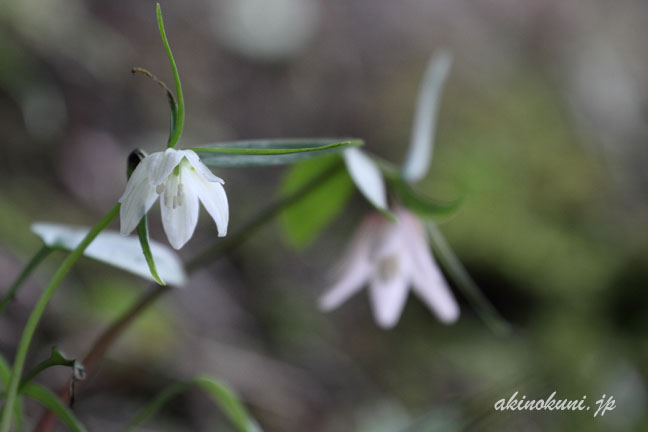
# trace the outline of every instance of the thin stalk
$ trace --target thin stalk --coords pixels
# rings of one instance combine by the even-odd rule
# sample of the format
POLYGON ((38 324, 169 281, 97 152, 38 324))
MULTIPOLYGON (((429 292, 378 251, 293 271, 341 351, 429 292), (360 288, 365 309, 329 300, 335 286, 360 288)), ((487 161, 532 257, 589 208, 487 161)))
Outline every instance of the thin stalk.
POLYGON ((20 287, 24 282, 44 259, 51 253, 53 249, 46 245, 43 245, 39 251, 34 255, 11 286, 4 298, 0 302, 0 315, 13 299, 14 299, 17 292, 20 287))
MULTIPOLYGON (((188 272, 192 273, 203 265, 220 257, 239 246, 249 238, 251 234, 264 226, 285 209, 296 203, 309 193, 324 184, 343 168, 342 164, 327 169, 294 192, 271 204, 254 218, 250 220, 235 232, 229 235, 188 262, 186 266, 188 272)), ((99 361, 110 347, 135 319, 164 294, 170 290, 169 286, 152 285, 149 291, 145 294, 105 330, 93 344, 83 361, 87 377, 93 373, 99 361)), ((39 432, 49 432, 54 426, 57 418, 49 411, 42 416, 34 431, 39 432)), ((69 403, 72 393, 72 388, 69 381, 59 392, 60 397, 65 403, 69 403)))
POLYGON ((235 248, 246 240, 258 229, 278 215, 282 211, 299 201, 313 190, 324 184, 343 168, 342 164, 336 164, 318 175, 309 181, 298 190, 286 196, 271 204, 253 219, 249 221, 235 233, 226 237, 209 248, 197 256, 187 263, 187 270, 190 272, 210 261, 235 248))
POLYGON ((75 365, 75 360, 69 359, 64 358, 62 354, 55 348, 54 348, 50 357, 36 365, 31 371, 27 373, 21 381, 19 385, 19 394, 29 382, 43 371, 51 367, 56 366, 64 366, 73 368, 75 365))
POLYGON ((61 265, 42 294, 30 315, 23 331, 17 350, 7 391, 5 403, 0 424, 0 432, 8 432, 11 425, 11 421, 14 405, 16 401, 20 381, 30 344, 38 324, 48 303, 58 287, 69 271, 85 250, 101 231, 106 228, 111 221, 118 215, 120 207, 119 202, 111 209, 97 225, 95 225, 73 252, 71 252, 61 265))

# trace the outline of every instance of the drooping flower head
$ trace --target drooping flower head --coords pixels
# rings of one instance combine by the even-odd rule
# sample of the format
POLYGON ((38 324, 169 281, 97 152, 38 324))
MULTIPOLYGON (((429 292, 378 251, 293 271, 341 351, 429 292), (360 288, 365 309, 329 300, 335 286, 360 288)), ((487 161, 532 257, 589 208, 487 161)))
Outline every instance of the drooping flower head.
POLYGON ((320 307, 327 311, 336 308, 368 284, 371 305, 376 321, 381 327, 391 328, 399 321, 410 288, 436 315, 443 323, 451 323, 457 320, 459 313, 459 308, 449 288, 430 251, 426 238, 426 233, 422 224, 417 218, 404 208, 397 208, 394 212, 397 218, 396 222, 390 221, 377 211, 366 216, 353 238, 346 256, 342 261, 342 266, 338 280, 320 299, 320 307))
MULTIPOLYGON (((459 308, 429 249, 426 230, 420 220, 403 207, 398 207, 392 212, 396 220, 390 220, 382 214, 376 212, 369 214, 359 228, 350 246, 346 258, 342 260, 342 270, 337 282, 320 298, 320 307, 326 311, 336 308, 364 286, 368 285, 372 309, 378 324, 386 328, 392 327, 399 321, 410 287, 443 323, 453 323, 459 316, 459 308)), ((416 109, 409 151, 396 181, 406 184, 416 183, 427 174, 432 154, 434 129, 442 86, 450 67, 450 56, 446 53, 441 53, 430 60, 421 88, 416 109)), ((344 155, 347 168, 356 186, 376 209, 388 213, 386 190, 381 170, 372 158, 358 150, 352 152, 347 150, 344 155)))
POLYGON ((132 174, 127 184, 125 192, 119 201, 122 205, 120 211, 121 235, 129 235, 159 197, 163 227, 170 243, 176 249, 180 249, 192 236, 198 221, 200 201, 216 223, 219 237, 226 235, 229 216, 228 201, 223 187, 224 181, 212 173, 200 160, 196 153, 190 150, 177 150, 169 148, 162 152, 151 153, 142 160, 132 174))

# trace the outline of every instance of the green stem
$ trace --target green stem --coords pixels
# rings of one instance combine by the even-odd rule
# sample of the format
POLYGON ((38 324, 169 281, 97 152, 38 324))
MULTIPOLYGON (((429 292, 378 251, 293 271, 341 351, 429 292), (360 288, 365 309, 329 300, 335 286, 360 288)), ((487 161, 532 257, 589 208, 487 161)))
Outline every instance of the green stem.
POLYGON ((11 425, 11 419, 14 405, 16 401, 20 381, 29 347, 37 326, 49 301, 64 278, 78 259, 89 245, 104 228, 119 214, 120 204, 118 203, 111 209, 97 225, 95 225, 72 253, 71 252, 61 265, 53 277, 36 304, 29 317, 22 334, 15 357, 11 376, 7 390, 6 399, 0 425, 0 432, 8 432, 11 425))
MULTIPOLYGON (((309 181, 296 191, 267 206, 258 216, 250 220, 235 232, 220 240, 213 246, 189 261, 186 266, 188 272, 191 273, 203 265, 216 259, 237 247, 245 241, 257 230, 264 226, 285 209, 296 203, 309 193, 333 178, 335 174, 345 167, 341 164, 336 164, 309 181)), ((83 360, 87 377, 91 375, 100 359, 109 348, 137 317, 149 308, 157 299, 170 290, 170 285, 152 285, 149 291, 145 294, 105 330, 93 344, 83 360)), ((52 429, 56 419, 51 412, 46 412, 42 417, 34 430, 38 432, 46 432, 52 429)), ((70 400, 71 392, 71 385, 67 385, 58 392, 62 400, 66 402, 70 400)))
POLYGON ((280 212, 294 204, 315 189, 326 183, 334 174, 343 169, 343 164, 335 164, 309 181, 296 191, 288 195, 273 203, 233 234, 226 237, 187 263, 187 270, 190 272, 203 265, 207 262, 213 260, 235 248, 246 240, 258 229, 278 215, 280 212))
POLYGON ((177 143, 181 135, 184 125, 185 109, 182 89, 177 66, 172 53, 166 34, 160 6, 159 2, 156 7, 158 25, 161 37, 163 41, 167 55, 171 65, 176 91, 177 103, 177 110, 175 114, 175 120, 172 134, 168 143, 168 148, 173 148, 177 143))
POLYGON ((19 388, 19 394, 25 386, 34 378, 39 375, 43 371, 54 366, 59 366, 74 367, 76 362, 73 360, 64 358, 62 354, 55 348, 54 348, 50 357, 36 365, 30 372, 26 373, 24 378, 20 381, 19 388))
POLYGON ((22 284, 31 274, 37 267, 50 253, 53 249, 44 244, 39 251, 34 255, 14 282, 5 296, 0 302, 0 315, 8 305, 14 298, 19 288, 22 284))

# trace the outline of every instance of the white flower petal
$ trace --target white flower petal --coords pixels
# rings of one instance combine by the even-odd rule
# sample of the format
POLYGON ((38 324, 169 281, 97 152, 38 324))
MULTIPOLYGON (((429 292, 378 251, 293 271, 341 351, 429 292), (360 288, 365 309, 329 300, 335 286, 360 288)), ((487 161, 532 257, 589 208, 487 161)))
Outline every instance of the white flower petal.
POLYGON ((128 181, 124 192, 118 201, 123 203, 127 196, 131 194, 135 185, 140 183, 142 179, 148 179, 148 173, 152 159, 149 155, 139 162, 128 181))
POLYGON ((319 300, 319 308, 325 311, 333 310, 361 289, 368 280, 373 266, 370 260, 371 249, 375 242, 376 232, 380 230, 384 219, 381 215, 372 213, 364 219, 354 234, 349 246, 334 271, 337 282, 322 295, 319 300))
POLYGON ((378 213, 373 212, 366 216, 363 220, 353 234, 349 243, 344 253, 333 268, 331 272, 334 278, 339 279, 352 267, 356 265, 361 261, 369 261, 370 252, 370 248, 375 244, 376 234, 380 230, 385 218, 378 213))
POLYGON ((423 178, 427 173, 431 160, 433 150, 436 121, 440 103, 442 87, 451 67, 451 54, 442 51, 430 59, 419 92, 412 130, 409 149, 403 165, 403 177, 409 182, 415 182, 423 178))
POLYGON ((215 222, 218 229, 218 234, 221 238, 226 235, 228 226, 229 216, 228 200, 224 189, 221 183, 215 182, 210 182, 198 173, 187 170, 183 174, 183 178, 186 184, 186 189, 192 189, 215 222))
POLYGON ((454 323, 458 318, 460 313, 458 305, 444 277, 436 263, 431 253, 425 237, 425 232, 420 222, 412 215, 404 211, 399 213, 399 219, 403 224, 403 233, 407 239, 407 243, 411 246, 407 249, 412 261, 411 273, 413 290, 417 295, 435 314, 443 323, 454 323))
POLYGON ((403 238, 401 230, 400 222, 394 222, 385 218, 383 215, 379 215, 382 223, 379 230, 376 231, 374 235, 374 245, 372 245, 371 256, 374 261, 377 262, 383 259, 399 255, 402 253, 404 239, 403 238))
POLYGON ((179 176, 171 175, 165 183, 165 190, 160 197, 160 202, 162 221, 165 232, 171 245, 176 249, 180 249, 192 236, 198 221, 198 212, 199 208, 198 197, 193 189, 183 183, 183 189, 184 197, 181 202, 177 202, 176 195, 180 180, 184 181, 182 169, 179 176))
POLYGON ((183 152, 171 148, 167 148, 164 153, 159 152, 150 155, 151 161, 149 171, 149 179, 152 184, 156 186, 167 180, 167 179, 174 169, 181 161, 185 156, 183 152))
MULTIPOLYGON (((103 230, 85 250, 83 255, 127 271, 153 281, 148 265, 142 252, 139 240, 136 236, 124 237, 113 231, 103 230)), ((33 232, 42 238, 43 242, 49 246, 61 248, 70 251, 74 250, 88 233, 90 229, 86 227, 79 227, 43 222, 37 222, 30 227, 33 232)), ((168 284, 180 286, 185 283, 186 277, 182 263, 177 255, 168 247, 150 239, 151 251, 157 265, 160 275, 168 284)))
POLYGON ((129 235, 137 225, 141 219, 149 210, 157 198, 155 187, 149 182, 147 157, 137 167, 132 174, 129 180, 125 192, 118 202, 121 202, 120 213, 120 231, 122 235, 129 235))
POLYGON ((342 153, 346 164, 347 169, 354 183, 366 198, 377 208, 383 210, 387 210, 387 198, 385 188, 384 180, 381 172, 372 159, 358 148, 349 148, 342 153))
POLYGON ((343 274, 340 280, 327 290, 325 294, 321 296, 318 302, 319 308, 325 311, 329 311, 336 308, 361 289, 368 279, 372 268, 367 261, 362 261, 348 268, 347 272, 343 274))
POLYGON ((391 328, 395 326, 399 319, 405 304, 408 293, 409 278, 407 276, 407 263, 400 255, 390 258, 398 261, 392 263, 395 267, 392 274, 387 274, 378 268, 374 268, 374 273, 369 288, 369 294, 375 319, 378 325, 384 328, 391 328))
POLYGON ((203 177, 210 182, 217 182, 221 184, 225 184, 223 179, 213 174, 209 168, 201 161, 199 157, 194 151, 190 150, 182 150, 183 154, 198 173, 203 177))

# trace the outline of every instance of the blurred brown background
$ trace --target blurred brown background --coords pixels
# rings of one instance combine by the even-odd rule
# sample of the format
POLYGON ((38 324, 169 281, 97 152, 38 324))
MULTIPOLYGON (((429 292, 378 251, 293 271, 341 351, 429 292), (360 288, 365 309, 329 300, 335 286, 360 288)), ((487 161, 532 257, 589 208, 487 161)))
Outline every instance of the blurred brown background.
MULTIPOLYGON (((494 337, 466 305, 457 325, 445 328, 412 296, 397 329, 383 332, 373 324, 364 292, 335 312, 323 315, 316 308, 316 298, 330 282, 329 271, 366 207, 360 198, 305 252, 282 245, 279 225, 273 223, 237 250, 195 275, 185 289, 172 292, 143 317, 109 354, 99 374, 79 396, 75 410, 91 430, 118 430, 152 395, 172 381, 204 373, 223 378, 241 394, 266 431, 575 431, 638 431, 647 430, 648 282, 648 149, 648 58, 646 52, 648 4, 640 1, 542 1, 222 0, 212 1, 162 2, 167 31, 183 81, 188 116, 180 147, 233 139, 297 136, 360 136, 369 150, 399 163, 407 147, 415 96, 428 57, 439 47, 454 52, 454 65, 443 95, 432 171, 421 187, 425 194, 443 199, 466 197, 461 211, 440 226, 482 289, 516 329, 509 338, 494 337), (494 413, 493 404, 517 391, 531 399, 544 398, 556 389, 560 398, 598 400, 603 393, 616 397, 617 409, 599 419, 587 413, 494 413)), ((154 152, 166 144, 168 109, 162 92, 151 81, 129 74, 132 66, 144 67, 171 84, 168 64, 157 30, 154 1, 6 0, 0 7, 0 293, 40 244, 28 226, 38 220, 90 225, 117 200, 125 185, 125 158, 135 146, 154 152)), ((94 337, 144 290, 144 281, 84 260, 60 288, 47 312, 29 357, 35 364, 55 344, 73 357, 82 357, 94 337)), ((275 198, 283 167, 221 170, 230 200, 232 232, 275 198)), ((178 398, 148 425, 149 430, 227 430, 223 417, 199 391, 178 398)), ((0 350, 10 359, 26 317, 59 257, 49 259, 0 319, 0 350)), ((188 259, 217 239, 214 225, 203 214, 197 234, 180 255, 188 259)), ((55 389, 65 381, 68 371, 52 369, 41 378, 55 389)), ((165 241, 157 210, 152 212, 152 237, 165 241)), ((36 419, 41 409, 30 405, 29 412, 36 419)))

